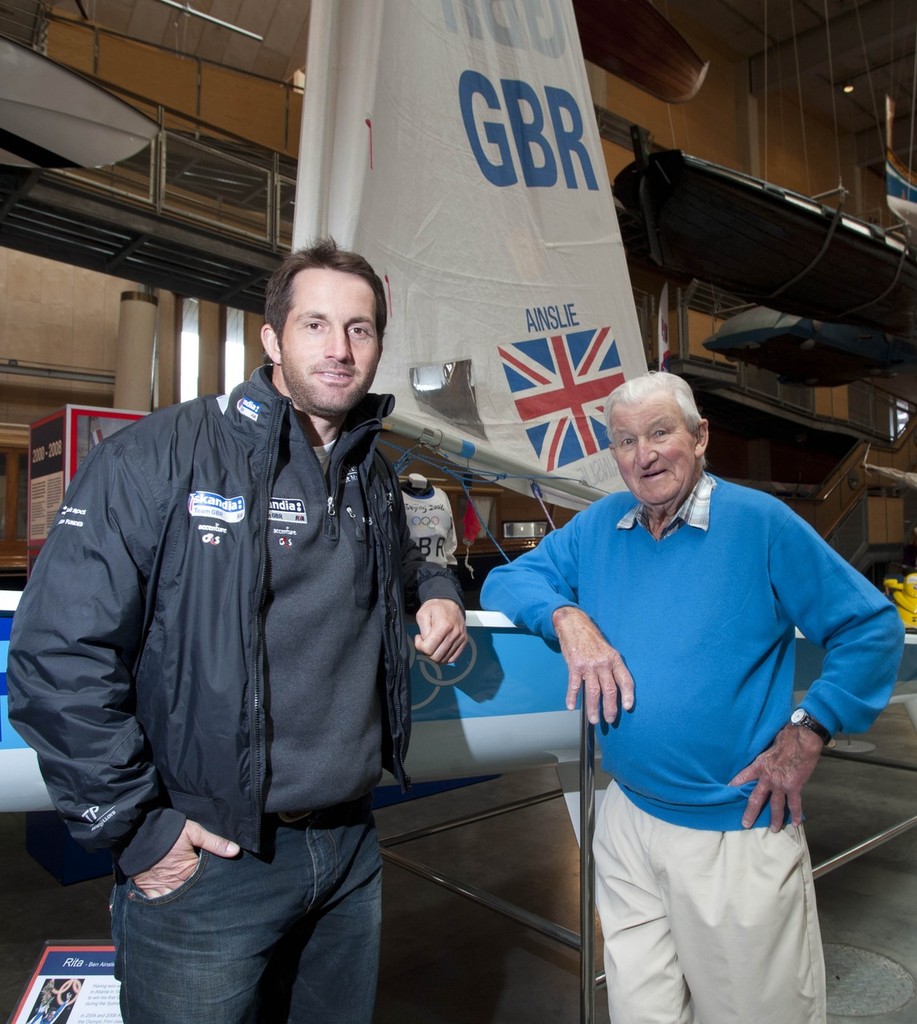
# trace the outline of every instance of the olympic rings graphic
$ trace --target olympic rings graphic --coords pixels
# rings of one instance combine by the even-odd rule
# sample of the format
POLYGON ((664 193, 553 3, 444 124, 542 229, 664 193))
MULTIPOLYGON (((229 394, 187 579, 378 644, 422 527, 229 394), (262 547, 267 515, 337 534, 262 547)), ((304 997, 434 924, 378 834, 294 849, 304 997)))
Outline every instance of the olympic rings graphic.
POLYGON ((434 701, 442 688, 455 685, 467 677, 474 668, 477 660, 477 646, 473 638, 469 633, 467 646, 460 657, 461 664, 438 665, 425 656, 419 654, 411 647, 411 669, 413 670, 416 661, 419 673, 432 688, 430 694, 422 700, 412 704, 412 710, 417 710, 434 701), (442 678, 445 672, 449 678, 442 678))

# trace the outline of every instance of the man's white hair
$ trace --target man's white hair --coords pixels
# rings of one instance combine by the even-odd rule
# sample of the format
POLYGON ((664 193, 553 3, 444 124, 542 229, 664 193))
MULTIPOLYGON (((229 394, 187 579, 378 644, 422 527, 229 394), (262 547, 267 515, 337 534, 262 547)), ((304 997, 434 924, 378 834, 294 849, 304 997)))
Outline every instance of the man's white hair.
POLYGON ((605 421, 609 436, 611 438, 611 419, 614 409, 621 405, 632 405, 654 395, 664 394, 673 397, 682 412, 688 431, 695 431, 701 419, 691 387, 683 378, 668 372, 652 371, 631 379, 619 386, 611 393, 605 404, 605 421))

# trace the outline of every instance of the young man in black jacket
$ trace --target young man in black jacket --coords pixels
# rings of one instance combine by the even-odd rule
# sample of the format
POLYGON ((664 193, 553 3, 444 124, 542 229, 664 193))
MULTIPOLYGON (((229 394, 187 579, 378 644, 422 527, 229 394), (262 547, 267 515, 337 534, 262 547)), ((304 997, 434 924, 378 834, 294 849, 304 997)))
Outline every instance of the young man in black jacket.
POLYGON ((117 868, 112 915, 125 1024, 240 1024, 256 1019, 370 1022, 379 952, 381 860, 370 810, 370 793, 386 767, 404 784, 410 709, 405 611, 416 606, 416 649, 439 663, 455 659, 467 642, 460 591, 449 571, 424 561, 408 535, 396 477, 374 445, 393 398, 368 394, 381 353, 387 313, 382 283, 364 258, 325 241, 288 257, 269 282, 262 339, 270 363, 228 396, 202 398, 152 414, 106 440, 87 456, 65 498, 66 512, 49 536, 15 615, 8 670, 11 721, 38 753, 45 782, 74 837, 88 848, 111 847, 117 868))

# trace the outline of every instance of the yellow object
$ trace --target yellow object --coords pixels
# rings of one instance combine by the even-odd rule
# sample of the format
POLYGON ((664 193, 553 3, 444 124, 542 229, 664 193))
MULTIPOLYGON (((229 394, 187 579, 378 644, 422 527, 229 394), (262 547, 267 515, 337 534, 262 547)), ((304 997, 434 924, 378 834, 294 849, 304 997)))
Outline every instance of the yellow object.
POLYGON ((889 577, 882 580, 885 593, 895 606, 906 628, 917 631, 917 572, 911 572, 903 577, 889 577))

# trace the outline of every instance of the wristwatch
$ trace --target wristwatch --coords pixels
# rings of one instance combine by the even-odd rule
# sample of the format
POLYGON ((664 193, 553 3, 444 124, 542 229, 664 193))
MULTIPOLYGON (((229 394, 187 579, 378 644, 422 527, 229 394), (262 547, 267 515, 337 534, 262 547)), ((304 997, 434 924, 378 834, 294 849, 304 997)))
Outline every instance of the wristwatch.
POLYGON ((827 745, 831 739, 831 734, 818 721, 808 714, 804 708, 800 707, 792 712, 790 719, 791 725, 800 726, 809 729, 822 739, 823 743, 827 745))

